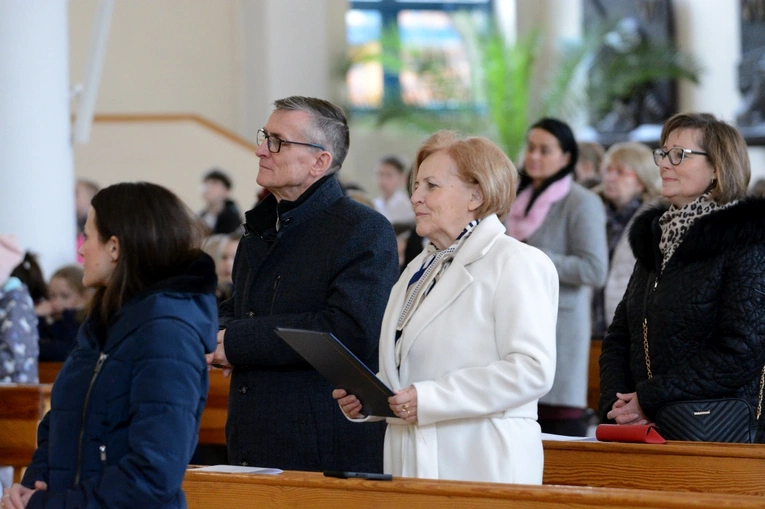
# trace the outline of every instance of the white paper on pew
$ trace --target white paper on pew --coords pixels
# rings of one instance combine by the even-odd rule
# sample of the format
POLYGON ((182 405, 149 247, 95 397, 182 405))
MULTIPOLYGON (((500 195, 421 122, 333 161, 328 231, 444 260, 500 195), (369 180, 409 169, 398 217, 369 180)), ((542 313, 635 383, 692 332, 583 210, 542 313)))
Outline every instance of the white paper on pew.
POLYGON ((571 441, 594 442, 599 441, 594 437, 589 437, 569 436, 553 434, 546 433, 542 433, 541 437, 543 441, 571 441))
POLYGON ((276 475, 280 474, 284 471, 276 468, 254 467, 230 465, 213 465, 211 466, 207 466, 194 469, 196 471, 208 472, 227 473, 253 474, 276 475))

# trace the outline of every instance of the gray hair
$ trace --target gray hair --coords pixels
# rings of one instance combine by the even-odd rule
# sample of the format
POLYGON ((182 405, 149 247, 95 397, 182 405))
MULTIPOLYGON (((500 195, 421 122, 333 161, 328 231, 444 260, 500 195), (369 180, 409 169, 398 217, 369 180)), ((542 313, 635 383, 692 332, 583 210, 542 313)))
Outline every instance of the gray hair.
POLYGON ((322 145, 332 156, 332 162, 327 174, 335 173, 340 170, 348 152, 350 142, 349 135, 349 129, 345 115, 342 109, 328 101, 316 98, 297 96, 291 96, 274 102, 275 109, 282 111, 303 111, 311 115, 312 120, 305 133, 310 137, 310 142, 322 145))

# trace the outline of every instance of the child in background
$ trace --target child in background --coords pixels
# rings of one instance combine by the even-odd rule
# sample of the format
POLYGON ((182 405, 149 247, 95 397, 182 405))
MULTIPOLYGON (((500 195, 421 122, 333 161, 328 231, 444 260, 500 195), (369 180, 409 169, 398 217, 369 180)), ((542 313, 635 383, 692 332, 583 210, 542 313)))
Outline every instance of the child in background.
POLYGON ((239 230, 229 234, 219 234, 211 235, 204 244, 203 250, 212 258, 215 263, 218 282, 216 290, 216 298, 219 304, 231 297, 233 290, 233 285, 232 276, 234 259, 239 242, 242 236, 239 230))
POLYGON ((218 278, 218 286, 216 294, 219 303, 230 298, 233 292, 233 282, 232 277, 234 260, 239 243, 242 235, 239 231, 235 231, 227 236, 226 241, 220 246, 220 255, 216 260, 216 271, 218 278))
MULTIPOLYGON (((33 383, 38 382, 37 365, 37 347, 36 318, 32 300, 26 286, 17 278, 11 275, 12 270, 21 262, 23 256, 14 236, 0 234, 0 382, 33 383)), ((5 489, 11 486, 13 479, 13 467, 0 465, 0 486, 5 489)))
POLYGON ((38 383, 37 361, 38 351, 37 321, 32 300, 26 287, 18 278, 11 276, 11 272, 22 259, 22 254, 14 235, 0 234, 0 382, 25 383, 38 383))
POLYGON ((37 258, 37 255, 29 251, 26 251, 21 261, 13 270, 9 276, 15 277, 25 285, 34 304, 36 306, 44 302, 47 296, 47 284, 37 258))
POLYGON ((64 361, 74 345, 79 327, 82 321, 82 309, 89 298, 89 293, 82 283, 83 273, 82 267, 78 265, 67 265, 57 270, 53 275, 48 286, 48 300, 37 306, 39 323, 38 328, 40 339, 39 361, 64 361))
POLYGON ((415 215, 409 196, 405 190, 407 183, 407 167, 403 160, 396 156, 391 155, 382 158, 379 162, 376 171, 378 188, 381 195, 373 201, 375 209, 382 214, 393 224, 400 223, 414 225, 415 215))

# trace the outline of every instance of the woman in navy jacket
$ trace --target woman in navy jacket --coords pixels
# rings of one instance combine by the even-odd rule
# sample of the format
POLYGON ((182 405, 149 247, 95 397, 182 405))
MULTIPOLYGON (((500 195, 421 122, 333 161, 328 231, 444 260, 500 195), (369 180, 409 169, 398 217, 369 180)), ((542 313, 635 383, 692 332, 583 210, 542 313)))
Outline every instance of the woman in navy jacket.
POLYGON ((197 441, 200 418, 207 396, 208 376, 204 353, 214 351, 217 330, 216 279, 213 261, 200 251, 202 226, 172 192, 150 183, 123 183, 103 189, 93 198, 85 229, 86 239, 79 252, 84 258, 84 285, 96 288, 87 319, 80 330, 75 348, 60 371, 51 393, 51 409, 38 427, 38 447, 20 485, 15 484, 2 499, 5 508, 98 508, 102 507, 183 508, 187 505, 180 485, 197 441))

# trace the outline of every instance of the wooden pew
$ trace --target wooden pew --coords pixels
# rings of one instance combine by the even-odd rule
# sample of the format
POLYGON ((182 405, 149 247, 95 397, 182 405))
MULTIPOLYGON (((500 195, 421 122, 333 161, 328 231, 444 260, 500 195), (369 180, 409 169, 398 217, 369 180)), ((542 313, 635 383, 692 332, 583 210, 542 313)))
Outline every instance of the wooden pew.
POLYGON ((599 359, 602 349, 602 339, 592 339, 589 357, 588 382, 588 392, 587 397, 588 403, 588 407, 596 411, 598 408, 598 404, 600 387, 599 359))
POLYGON ((50 407, 50 394, 51 384, 0 384, 0 465, 14 466, 14 479, 17 483, 21 476, 22 469, 29 464, 37 444, 37 428, 40 421, 50 407))
POLYGON ((279 476, 244 474, 227 474, 196 472, 191 468, 186 474, 183 485, 189 509, 216 507, 266 507, 274 509, 346 509, 350 508, 423 509, 452 509, 456 508, 489 509, 587 508, 650 509, 683 509, 762 508, 765 502, 762 498, 742 495, 696 494, 692 497, 680 492, 560 486, 535 486, 396 478, 392 481, 376 481, 328 478, 319 473, 309 472, 285 472, 279 476))
MULTIPOLYGON (((621 443, 544 441, 545 463, 543 484, 620 488, 627 488, 765 496, 765 444, 739 444, 684 442, 670 442, 658 445, 621 443)), ((765 498, 761 504, 765 508, 765 498)))
POLYGON ((44 384, 52 384, 54 381, 64 362, 56 362, 46 361, 44 362, 38 362, 38 369, 39 383, 44 384))
POLYGON ((210 385, 207 402, 201 418, 199 437, 199 444, 225 445, 225 425, 227 417, 227 408, 230 378, 224 378, 220 369, 213 369, 210 373, 210 385))

